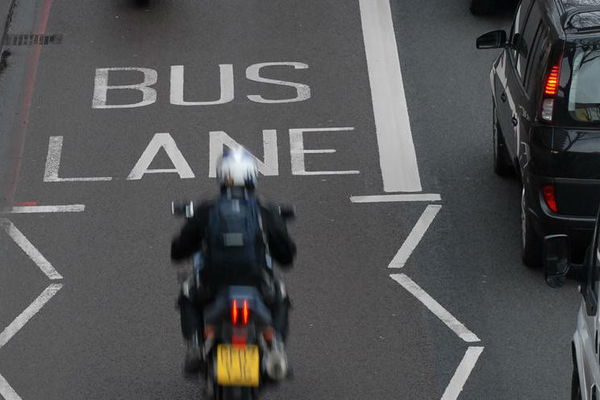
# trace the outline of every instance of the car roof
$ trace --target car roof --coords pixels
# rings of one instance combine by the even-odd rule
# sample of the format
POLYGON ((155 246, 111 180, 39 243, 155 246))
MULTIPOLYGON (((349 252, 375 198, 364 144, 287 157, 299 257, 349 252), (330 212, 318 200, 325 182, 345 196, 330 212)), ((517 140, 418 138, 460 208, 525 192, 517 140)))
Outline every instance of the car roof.
POLYGON ((590 35, 600 33, 600 0, 553 0, 545 3, 553 3, 558 13, 558 22, 560 27, 570 39, 576 39, 573 35, 590 35))

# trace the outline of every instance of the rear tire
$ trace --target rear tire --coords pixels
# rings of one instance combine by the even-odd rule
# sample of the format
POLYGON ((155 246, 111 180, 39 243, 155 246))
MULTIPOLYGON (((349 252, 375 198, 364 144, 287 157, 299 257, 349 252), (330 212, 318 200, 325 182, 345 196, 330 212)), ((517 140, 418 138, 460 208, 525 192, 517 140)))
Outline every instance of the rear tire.
POLYGON ((500 176, 507 176, 514 175, 515 170, 510 160, 510 157, 506 147, 505 141, 497 118, 495 105, 493 105, 493 160, 494 172, 500 176))
POLYGON ((522 256, 523 263, 528 266, 534 268, 540 267, 542 263, 542 241, 532 225, 530 214, 527 211, 525 187, 522 189, 521 206, 521 214, 522 256))
POLYGON ((498 6, 498 0, 471 0, 470 6, 470 10, 473 15, 487 15, 492 13, 497 10, 498 6))
POLYGON ((579 377, 576 365, 573 368, 572 382, 571 393, 571 400, 582 400, 582 396, 579 378, 579 377))

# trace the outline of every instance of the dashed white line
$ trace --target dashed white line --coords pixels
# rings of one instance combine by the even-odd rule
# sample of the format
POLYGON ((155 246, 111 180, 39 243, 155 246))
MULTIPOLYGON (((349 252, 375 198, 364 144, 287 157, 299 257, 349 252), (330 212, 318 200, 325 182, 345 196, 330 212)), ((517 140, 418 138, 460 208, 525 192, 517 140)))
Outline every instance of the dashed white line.
POLYGON ((484 349, 484 347, 478 346, 472 346, 467 349, 463 358, 456 370, 442 397, 442 400, 456 400, 462 391, 464 386, 480 356, 484 349))
POLYGON ((389 0, 360 0, 361 19, 371 91, 383 184, 385 192, 418 192, 422 190, 415 149, 412 136, 397 46, 389 0))
POLYGON ((446 325, 458 336, 467 343, 480 342, 480 339, 441 305, 405 274, 393 274, 389 276, 402 286, 422 303, 437 317, 446 325))
POLYGON ((49 279, 54 280, 62 279, 63 278, 50 263, 25 236, 11 221, 4 219, 0 219, 0 224, 13 240, 38 267, 49 279))
POLYGON ((74 204, 70 205, 65 205, 43 206, 20 206, 10 207, 3 210, 4 213, 13 214, 41 213, 66 213, 81 212, 85 211, 85 205, 81 204, 74 204))
POLYGON ((388 266, 388 268, 402 268, 408 260, 411 254, 416 248, 436 216, 442 207, 441 205, 428 205, 395 256, 388 266))
POLYGON ((0 376, 0 396, 1 396, 6 400, 22 400, 22 399, 15 391, 10 385, 6 379, 1 375, 0 376))
POLYGON ((37 314, 44 305, 62 288, 63 284, 50 284, 26 309, 22 312, 0 333, 0 348, 2 348, 15 334, 19 332, 22 327, 36 314, 37 314))
POLYGON ((432 202, 441 201, 441 196, 438 194, 391 194, 389 195, 378 195, 356 196, 351 196, 350 198, 351 202, 356 203, 370 203, 393 202, 432 202))

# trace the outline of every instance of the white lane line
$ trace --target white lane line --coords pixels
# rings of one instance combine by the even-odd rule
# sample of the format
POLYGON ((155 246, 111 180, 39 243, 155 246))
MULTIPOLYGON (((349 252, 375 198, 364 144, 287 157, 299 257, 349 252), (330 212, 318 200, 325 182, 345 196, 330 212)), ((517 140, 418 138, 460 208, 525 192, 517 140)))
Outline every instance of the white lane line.
POLYGON ((20 331, 23 327, 34 315, 38 313, 43 306, 62 288, 63 284, 50 284, 34 301, 3 330, 0 334, 0 349, 9 342, 14 335, 20 331))
POLYGON ((468 343, 476 342, 480 342, 480 339, 472 332, 467 328, 426 292, 405 274, 393 274, 389 276, 402 286, 422 303, 457 335, 464 341, 468 343))
POLYGON ((97 177, 65 178, 59 178, 59 171, 61 160, 63 141, 63 136, 51 136, 49 139, 49 144, 43 182, 84 182, 107 181, 113 180, 111 177, 97 177))
POLYGON ((442 207, 441 205, 428 205, 406 239, 397 253, 388 266, 388 268, 402 268, 405 264, 422 239, 427 230, 442 207))
POLYGON ((432 202, 441 201, 441 196, 438 194, 392 194, 388 195, 378 195, 356 196, 351 196, 350 199, 352 203, 368 203, 391 202, 432 202))
POLYGON ((15 391, 10 385, 6 379, 1 375, 0 376, 0 396, 1 396, 6 400, 22 400, 22 399, 15 391))
POLYGON ((20 206, 10 207, 3 210, 3 213, 15 214, 34 213, 60 213, 83 212, 85 209, 85 205, 81 204, 74 204, 70 205, 66 205, 44 206, 20 206))
POLYGON ((462 360, 456 370, 452 378, 443 395, 441 400, 456 400, 462 391, 464 386, 480 356, 484 349, 484 347, 476 346, 469 346, 462 360))
POLYGON ((4 219, 0 219, 0 224, 13 240, 50 280, 56 280, 63 278, 50 263, 33 245, 25 236, 21 231, 20 232, 11 221, 4 219))
POLYGON ((422 190, 417 161, 411 130, 397 46, 393 24, 389 0, 360 0, 361 18, 374 114, 383 182, 385 192, 418 192, 422 190))

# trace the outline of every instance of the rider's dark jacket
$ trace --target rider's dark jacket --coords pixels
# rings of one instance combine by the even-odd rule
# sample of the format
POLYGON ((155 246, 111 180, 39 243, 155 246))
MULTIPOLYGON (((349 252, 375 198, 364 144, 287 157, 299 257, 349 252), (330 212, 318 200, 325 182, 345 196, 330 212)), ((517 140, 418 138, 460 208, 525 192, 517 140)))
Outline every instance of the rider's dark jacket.
MULTIPOLYGON (((279 212, 279 208, 274 205, 259 202, 263 227, 268 245, 268 249, 271 257, 283 268, 291 266, 296 252, 296 246, 288 233, 285 222, 279 212)), ((209 211, 216 201, 204 201, 195 208, 193 217, 186 222, 179 235, 172 241, 171 250, 171 258, 175 261, 181 261, 190 257, 195 253, 203 249, 202 248, 207 230, 209 217, 209 211)), ((209 265, 203 273, 203 280, 209 281, 212 284, 227 283, 225 282, 214 282, 214 280, 223 280, 211 270, 209 265)))

